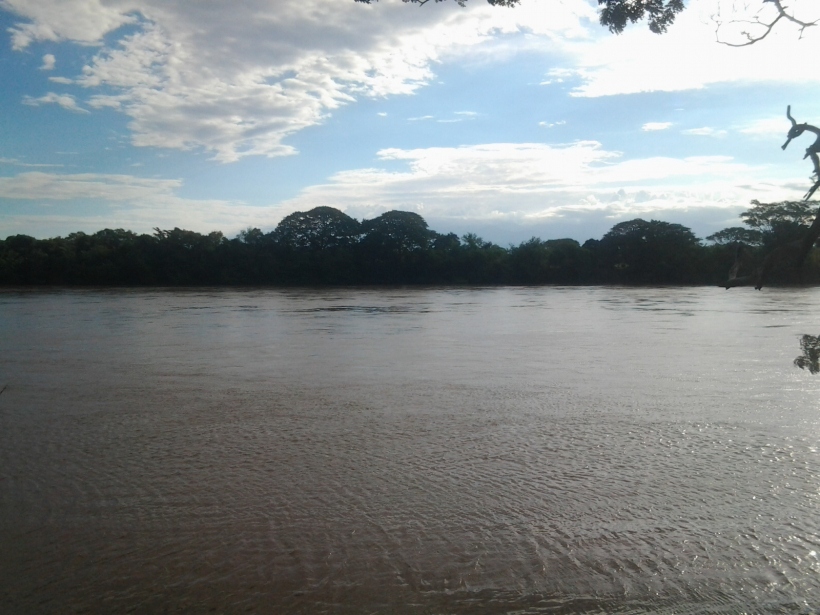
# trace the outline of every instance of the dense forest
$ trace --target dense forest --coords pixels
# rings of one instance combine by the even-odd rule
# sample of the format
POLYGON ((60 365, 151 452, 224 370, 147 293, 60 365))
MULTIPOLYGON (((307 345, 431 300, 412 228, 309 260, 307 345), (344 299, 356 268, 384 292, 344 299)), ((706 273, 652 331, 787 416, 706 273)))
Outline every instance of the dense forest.
MULTIPOLYGON (((269 233, 251 227, 230 240, 220 232, 205 234, 180 229, 156 230, 153 235, 107 229, 91 234, 79 232, 63 237, 39 240, 22 234, 0 239, 0 284, 8 286, 33 285, 288 285, 453 284, 721 284, 742 249, 745 268, 757 267, 768 252, 803 235, 814 217, 817 203, 789 202, 762 204, 755 201, 741 216, 746 226, 725 229, 701 241, 685 226, 661 221, 637 219, 618 223, 600 239, 591 239, 582 244, 572 239, 530 240, 503 248, 470 233, 461 237, 433 232, 422 217, 412 212, 390 211, 370 220, 358 221, 335 208, 321 207, 287 216, 269 233)), ((820 283, 820 258, 814 249, 800 270, 784 267, 772 273, 772 283, 820 283)))

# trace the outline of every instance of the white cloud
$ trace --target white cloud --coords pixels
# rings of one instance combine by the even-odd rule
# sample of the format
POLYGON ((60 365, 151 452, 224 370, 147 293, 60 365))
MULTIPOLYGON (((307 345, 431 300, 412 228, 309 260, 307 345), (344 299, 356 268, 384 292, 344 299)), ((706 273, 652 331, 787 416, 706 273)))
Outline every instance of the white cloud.
POLYGON ((642 131, 659 131, 664 130, 669 128, 673 124, 670 122, 649 122, 644 124, 641 128, 642 131))
MULTIPOLYGON (((434 66, 446 61, 504 62, 522 49, 544 51, 566 58, 566 65, 551 68, 546 82, 572 82, 576 96, 600 96, 647 91, 701 88, 714 83, 769 80, 775 82, 818 82, 820 73, 805 70, 798 58, 817 56, 819 37, 810 34, 800 42, 787 25, 761 45, 738 50, 714 44, 714 24, 704 20, 718 0, 693 0, 666 36, 651 35, 643 24, 614 37, 597 24, 595 5, 585 0, 527 0, 515 9, 493 8, 482 2, 472 2, 462 10, 453 1, 418 9, 395 0, 366 5, 348 0, 249 0, 199 3, 194 11, 186 0, 0 0, 0 7, 22 18, 11 28, 12 46, 19 51, 38 41, 67 41, 101 47, 78 76, 52 78, 56 83, 77 83, 90 91, 88 104, 93 108, 110 107, 130 116, 134 145, 210 151, 216 159, 227 162, 251 155, 278 156, 296 153, 286 139, 295 132, 323 122, 334 110, 359 98, 410 95, 434 79, 434 66), (130 31, 108 46, 103 39, 125 24, 130 31)), ((81 108, 75 103, 32 98, 27 101, 56 102, 75 112, 81 108)))
POLYGON ((35 41, 60 41, 69 40, 88 45, 99 44, 104 35, 124 24, 136 22, 136 18, 124 4, 114 6, 102 0, 1 0, 0 8, 10 11, 30 20, 30 23, 19 23, 10 29, 12 36, 12 45, 15 50, 23 50, 35 41))
POLYGON ((798 197, 804 187, 792 181, 759 182, 760 169, 737 163, 725 156, 705 156, 680 159, 663 157, 623 160, 621 153, 604 150, 598 142, 587 141, 562 146, 528 143, 520 144, 500 143, 452 148, 434 148, 410 150, 388 149, 379 152, 379 158, 388 161, 404 161, 408 166, 406 171, 389 171, 377 168, 357 169, 335 174, 326 184, 309 187, 297 197, 281 204, 286 211, 305 210, 322 205, 338 207, 357 217, 371 217, 388 209, 423 210, 425 218, 445 219, 529 221, 561 218, 580 212, 596 212, 609 216, 629 216, 650 215, 654 212, 685 211, 701 208, 744 208, 751 199, 798 197))
POLYGON ((73 80, 68 78, 57 76, 51 76, 53 77, 49 77, 49 81, 65 85, 73 84, 74 82, 73 80))
POLYGON ((23 99, 23 104, 31 106, 39 106, 43 104, 57 104, 61 107, 67 110, 80 113, 90 113, 86 110, 78 106, 74 96, 66 94, 57 94, 52 91, 47 94, 39 98, 34 98, 27 96, 23 99))
POLYGON ((698 136, 705 136, 718 138, 722 138, 726 136, 727 132, 726 130, 720 130, 709 127, 701 127, 703 128, 686 129, 681 131, 681 134, 687 135, 698 136))
MULTIPOLYGON (((820 83, 820 73, 805 70, 804 58, 816 57, 820 51, 820 37, 809 29, 801 40, 795 28, 782 22, 765 42, 740 49, 718 44, 714 41, 716 24, 712 18, 726 2, 718 0, 692 0, 666 34, 659 36, 648 31, 644 24, 629 28, 620 36, 609 36, 599 32, 588 40, 566 41, 564 47, 573 62, 567 66, 554 68, 547 75, 575 83, 574 95, 591 97, 644 92, 701 89, 711 84, 763 82, 780 83, 820 83)), ((820 18, 820 3, 804 0, 796 0, 796 4, 813 11, 820 18)), ((740 9, 741 3, 732 3, 733 8, 740 9)), ((743 14, 735 13, 736 18, 743 18, 743 14)), ((749 3, 757 7, 762 3, 749 3)))
POLYGON ((47 54, 43 56, 43 64, 40 68, 40 70, 53 70, 55 66, 56 60, 55 56, 52 54, 47 54))
POLYGON ((181 186, 181 180, 142 179, 127 175, 110 175, 89 173, 68 175, 37 172, 27 172, 11 177, 0 177, 0 198, 8 198, 34 200, 102 199, 109 202, 134 201, 141 199, 151 199, 165 196, 181 186))
POLYGON ((431 65, 496 35, 525 31, 539 35, 585 37, 584 20, 594 17, 594 9, 582 0, 557 3, 552 0, 531 0, 516 10, 499 9, 474 2, 465 10, 450 2, 418 11, 396 0, 370 6, 345 0, 240 0, 230 3, 199 3, 195 12, 184 0, 0 0, 0 5, 29 21, 12 27, 13 47, 21 50, 36 41, 73 41, 88 45, 102 45, 103 36, 125 24, 137 25, 137 30, 102 48, 73 81, 92 90, 91 107, 109 106, 130 115, 134 145, 209 150, 218 160, 231 161, 247 155, 285 156, 296 151, 283 141, 294 132, 323 121, 333 110, 358 98, 411 94, 434 77, 431 65))
POLYGON ((94 231, 104 228, 125 228, 140 232, 150 232, 153 227, 170 228, 177 226, 201 232, 221 230, 227 234, 234 233, 250 225, 271 228, 286 214, 278 207, 256 207, 219 200, 198 200, 179 197, 177 193, 182 187, 182 181, 173 179, 149 179, 126 175, 100 174, 60 174, 40 172, 25 172, 12 177, 0 177, 0 199, 35 201, 39 203, 27 208, 28 214, 0 216, 0 229, 8 233, 34 228, 48 229, 53 235, 78 230, 94 231), (92 213, 75 214, 70 204, 78 201, 86 203, 84 210, 92 213), (98 212, 93 214, 95 203, 98 212))
POLYGON ((30 167, 34 168, 51 167, 62 167, 66 165, 60 164, 53 164, 31 163, 27 163, 20 161, 17 159, 4 158, 0 158, 0 164, 13 166, 20 167, 30 167))
POLYGON ((787 132, 791 128, 791 124, 784 114, 780 117, 765 118, 752 121, 739 129, 739 132, 756 136, 765 137, 777 137, 785 140, 787 132))
POLYGON ((565 120, 561 120, 553 123, 547 122, 545 121, 539 122, 539 126, 550 128, 557 126, 565 125, 566 121, 565 120))

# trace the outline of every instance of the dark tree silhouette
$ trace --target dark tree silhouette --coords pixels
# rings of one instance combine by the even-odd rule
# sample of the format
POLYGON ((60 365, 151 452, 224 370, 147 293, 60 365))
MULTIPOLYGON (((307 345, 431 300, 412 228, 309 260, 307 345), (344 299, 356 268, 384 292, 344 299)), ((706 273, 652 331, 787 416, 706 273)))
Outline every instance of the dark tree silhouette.
POLYGON ((596 253, 600 275, 609 281, 646 284, 665 283, 691 283, 696 280, 697 250, 701 245, 690 229, 681 225, 655 220, 647 221, 639 218, 616 224, 601 240, 588 246, 596 253))
POLYGON ((364 233, 363 244, 391 252, 397 255, 403 255, 410 252, 427 250, 436 235, 428 227, 427 222, 417 213, 392 210, 370 220, 363 220, 362 225, 364 233))
MULTIPOLYGON (((782 275, 793 275, 799 272, 820 233, 820 217, 813 219, 810 226, 796 221, 774 221, 768 229, 760 234, 763 248, 768 251, 760 266, 753 268, 754 259, 746 247, 747 243, 741 240, 736 245, 736 257, 727 279, 722 285, 727 289, 738 286, 754 285, 759 291, 775 271, 780 271, 782 275), (751 273, 742 274, 752 268, 751 273)), ((776 210, 784 204, 763 204, 753 201, 756 205, 755 209, 771 208, 776 210)), ((794 204, 786 201, 787 205, 794 204)))
POLYGON ((648 21, 649 28, 652 32, 660 34, 665 33, 676 17, 684 8, 684 0, 598 0, 599 7, 601 5, 600 23, 614 33, 622 33, 628 23, 635 23, 644 19, 648 21))
POLYGON ((275 241, 283 246, 294 249, 321 250, 349 245, 357 241, 362 228, 359 222, 335 208, 323 206, 314 208, 307 212, 295 212, 285 217, 279 224, 274 232, 275 241))
POLYGON ((816 135, 817 137, 813 144, 808 147, 805 151, 804 159, 808 157, 811 159, 814 167, 813 176, 817 180, 805 195, 803 200, 809 200, 820 184, 820 158, 818 158, 818 152, 820 152, 820 129, 812 125, 806 123, 798 124, 790 114, 790 106, 787 107, 787 117, 792 122, 792 126, 787 135, 787 140, 782 147, 784 151, 792 140, 807 131, 816 135))
POLYGON ((751 226, 767 226, 773 230, 779 230, 781 235, 786 234, 789 240, 781 243, 768 254, 759 268, 751 274, 741 276, 743 249, 738 249, 737 258, 723 286, 728 289, 735 286, 753 285, 760 291, 772 270, 779 268, 796 270, 800 268, 820 235, 820 211, 814 211, 812 224, 806 230, 804 224, 813 216, 809 209, 808 200, 820 186, 820 161, 817 156, 820 151, 820 128, 804 123, 799 125, 792 117, 788 105, 787 117, 793 124, 787 135, 787 140, 782 147, 784 151, 792 140, 807 131, 819 136, 806 150, 804 158, 809 157, 813 161, 815 182, 800 202, 784 202, 776 209, 771 205, 766 205, 753 201, 756 207, 742 214, 751 226))
POLYGON ((730 227, 717 232, 711 235, 706 237, 706 240, 714 243, 720 245, 741 244, 753 246, 758 246, 762 244, 763 240, 763 234, 759 230, 740 227, 730 227))

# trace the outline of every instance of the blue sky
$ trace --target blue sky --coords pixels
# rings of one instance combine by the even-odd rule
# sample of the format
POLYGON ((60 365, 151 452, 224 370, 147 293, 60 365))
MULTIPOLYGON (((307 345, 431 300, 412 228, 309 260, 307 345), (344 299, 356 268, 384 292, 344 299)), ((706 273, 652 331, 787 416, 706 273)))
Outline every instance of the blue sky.
MULTIPOLYGON (((809 186, 810 163, 802 160, 808 134, 781 151, 789 125, 784 112, 789 103, 797 120, 820 123, 819 74, 809 59, 818 57, 820 36, 784 26, 755 46, 734 49, 715 40, 740 41, 735 21, 747 17, 714 0, 692 0, 667 35, 654 35, 641 23, 617 37, 599 26, 595 4, 584 0, 523 0, 517 9, 494 8, 479 0, 413 6, 394 0, 365 5, 348 0, 204 0, 193 4, 179 0, 0 0, 0 237, 21 233, 41 238, 112 227, 150 233, 153 227, 225 232, 229 237, 250 226, 270 230, 287 214, 321 205, 334 206, 361 220, 391 209, 417 211, 439 232, 474 233, 502 245, 538 237, 598 238, 617 222, 637 217, 683 223, 702 236, 739 223, 737 215, 755 198, 765 202, 799 198, 809 186)), ((811 0, 794 0, 793 7, 806 19, 819 7, 811 0)))

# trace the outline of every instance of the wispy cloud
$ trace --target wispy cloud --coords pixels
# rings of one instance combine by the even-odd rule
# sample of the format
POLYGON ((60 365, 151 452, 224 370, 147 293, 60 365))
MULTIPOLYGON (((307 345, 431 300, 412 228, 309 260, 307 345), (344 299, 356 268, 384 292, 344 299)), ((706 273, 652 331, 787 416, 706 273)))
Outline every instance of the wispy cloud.
POLYGON ((764 137, 782 137, 784 140, 786 135, 791 126, 790 122, 784 115, 783 117, 759 119, 751 122, 738 129, 740 133, 764 137))
POLYGON ((101 228, 126 228, 140 232, 149 232, 153 227, 172 228, 176 226, 204 232, 216 230, 235 232, 250 225, 271 228, 285 215, 280 207, 253 207, 240 202, 181 198, 177 193, 182 187, 182 180, 142 178, 130 175, 85 173, 81 174, 63 174, 40 172, 24 172, 12 177, 0 177, 0 199, 33 201, 38 204, 30 206, 26 215, 4 216, 0 222, 0 226, 9 233, 15 229, 44 228, 53 233, 65 233, 80 229, 95 231, 101 228), (84 213, 66 214, 69 203, 78 201, 85 202, 84 213))
POLYGON ((597 212, 601 215, 634 216, 651 215, 655 212, 686 211, 701 208, 738 208, 746 206, 750 199, 797 193, 787 182, 759 182, 759 169, 735 162, 731 157, 709 156, 681 158, 657 157, 626 160, 620 152, 605 150, 599 142, 585 141, 562 146, 531 143, 496 143, 457 148, 385 149, 378 154, 382 160, 406 162, 406 171, 371 168, 350 170, 334 175, 327 183, 307 188, 297 197, 282 204, 287 211, 304 210, 320 205, 340 207, 352 215, 371 217, 387 209, 417 210, 422 203, 425 217, 480 221, 500 218, 524 222, 538 219, 559 218, 578 211, 597 212))
POLYGON ((696 136, 704 136, 718 138, 724 138, 727 134, 727 130, 720 130, 709 127, 703 127, 701 128, 686 129, 681 131, 681 134, 685 135, 696 136))
POLYGON ((33 98, 29 96, 24 97, 23 104, 34 106, 39 106, 45 104, 56 104, 65 109, 74 112, 87 114, 89 111, 78 106, 74 96, 66 94, 58 94, 50 92, 44 96, 37 98, 33 98))
POLYGON ((13 166, 20 167, 41 168, 54 167, 62 167, 66 165, 60 164, 29 163, 22 162, 17 159, 4 158, 0 158, 0 164, 13 166))
MULTIPOLYGON (((599 28, 594 5, 584 0, 528 0, 514 10, 500 10, 478 2, 463 10, 451 3, 424 10, 409 10, 402 2, 383 2, 369 6, 348 0, 240 0, 230 3, 200 3, 194 12, 186 0, 0 0, 2 8, 20 18, 10 26, 13 47, 21 51, 36 42, 65 41, 98 48, 76 76, 51 78, 54 83, 81 85, 90 91, 87 104, 92 108, 108 107, 129 116, 133 145, 207 151, 218 161, 231 162, 250 155, 283 156, 297 153, 286 141, 292 134, 325 121, 336 109, 360 99, 411 95, 435 80, 435 67, 459 54, 470 54, 496 40, 499 50, 510 37, 566 61, 548 71, 544 84, 571 83, 573 95, 591 97, 641 92, 701 89, 715 83, 767 82, 776 83, 820 83, 820 72, 810 72, 792 58, 813 57, 820 49, 820 37, 787 35, 738 51, 714 44, 714 26, 707 22, 718 0, 692 0, 669 33, 659 37, 637 26, 616 37, 599 28), (133 26, 116 40, 105 38, 127 23, 133 26)), ((45 97, 24 99, 27 104, 55 103, 70 111, 85 112, 73 97, 51 93, 45 97)), ((455 114, 468 119, 471 111, 455 114)))
MULTIPOLYGON (((613 37, 594 33, 586 39, 560 41, 570 60, 564 67, 556 67, 548 73, 550 81, 567 80, 579 83, 572 93, 577 96, 593 97, 632 93, 700 89, 719 83, 820 83, 820 73, 805 70, 805 65, 794 58, 815 57, 820 51, 820 36, 807 31, 803 38, 794 27, 785 23, 778 24, 779 30, 762 44, 746 47, 742 50, 715 43, 715 15, 730 5, 736 19, 742 19, 743 3, 717 0, 691 0, 666 34, 657 36, 644 27, 629 28, 621 35, 613 37)), ((809 0, 797 1, 809 21, 820 17, 820 3, 809 0)), ((771 4, 748 3, 752 8, 771 10, 771 4)))
MULTIPOLYGON (((216 159, 227 163, 249 155, 279 156, 296 153, 284 140, 297 131, 323 122, 335 109, 361 98, 409 95, 434 80, 433 67, 454 51, 469 48, 500 35, 520 33, 583 36, 585 24, 596 12, 580 0, 562 4, 549 0, 533 0, 512 12, 477 4, 465 10, 448 4, 433 10, 409 10, 400 2, 383 2, 374 6, 335 0, 238 0, 234 3, 209 3, 192 12, 186 0, 114 0, 104 3, 94 0, 2 0, 3 8, 23 18, 11 27, 13 48, 21 50, 38 41, 68 41, 102 47, 72 81, 94 91, 88 103, 95 108, 107 106, 130 116, 134 145, 183 149, 200 148, 213 153, 216 159), (126 23, 135 28, 109 45, 104 37, 126 23)), ((79 108, 63 99, 66 109, 79 108)))
POLYGON ((641 128, 641 130, 646 132, 657 131, 665 130, 672 126, 672 122, 649 122, 644 124, 641 128))
POLYGON ((40 70, 53 70, 55 66, 56 60, 55 56, 52 54, 47 54, 43 56, 43 63, 40 68, 40 70))

